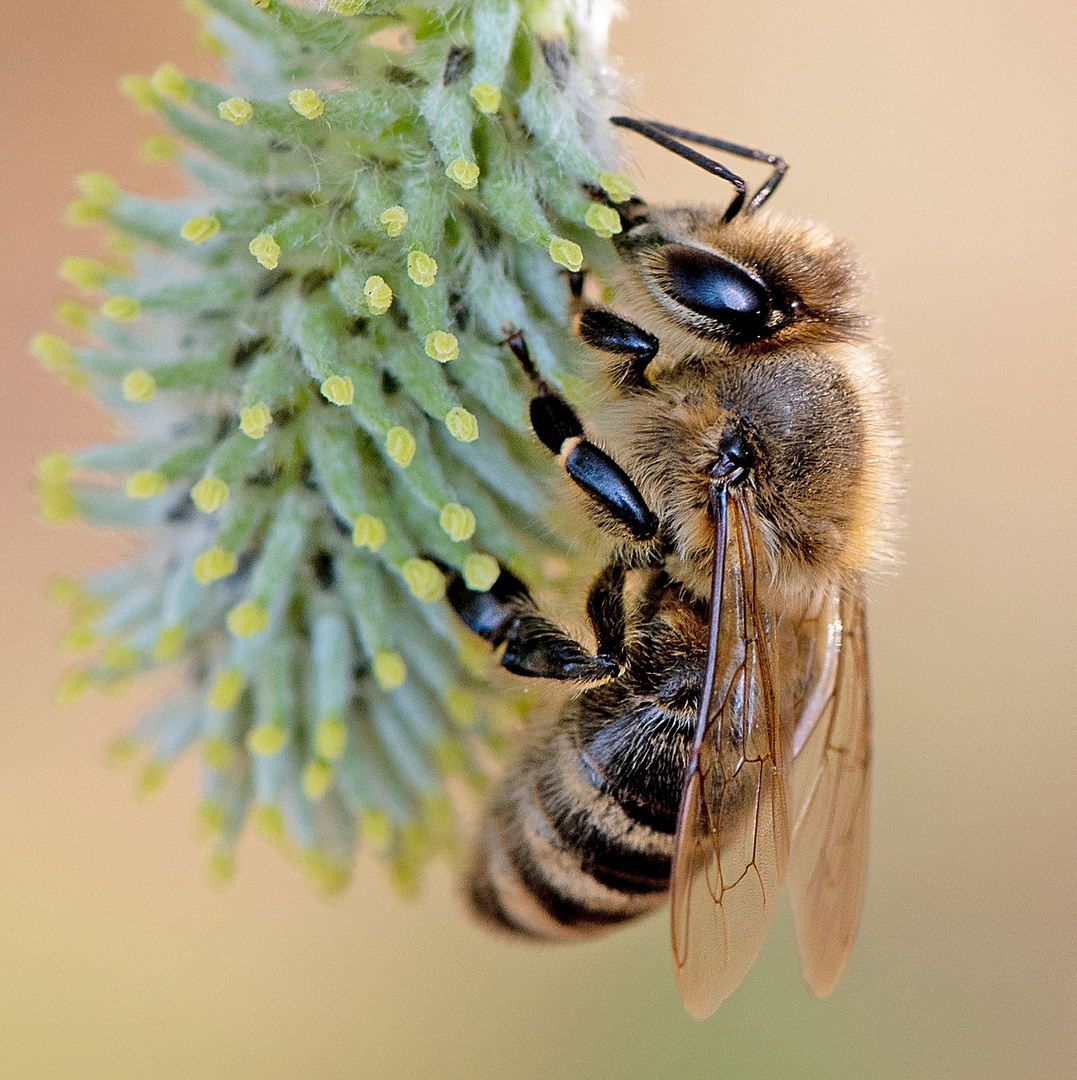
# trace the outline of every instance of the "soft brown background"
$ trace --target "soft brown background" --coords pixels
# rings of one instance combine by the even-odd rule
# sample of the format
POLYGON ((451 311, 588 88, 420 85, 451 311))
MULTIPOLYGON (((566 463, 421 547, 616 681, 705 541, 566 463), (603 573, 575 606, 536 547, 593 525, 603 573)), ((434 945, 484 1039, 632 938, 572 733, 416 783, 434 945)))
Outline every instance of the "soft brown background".
MULTIPOLYGON (((930 2, 635 0, 614 34, 630 109, 782 152, 794 166, 775 203, 853 236, 873 274, 875 299, 908 401, 909 520, 900 575, 874 589, 871 624, 877 728, 877 778, 868 909, 848 973, 830 1002, 816 1003, 801 982, 787 912, 743 987, 710 1021, 696 1025, 680 1011, 662 917, 586 947, 532 952, 488 940, 466 921, 445 877, 436 874, 419 904, 398 903, 369 863, 343 900, 316 901, 296 872, 259 842, 244 843, 237 881, 224 891, 208 887, 191 817, 198 790, 193 768, 179 770, 153 805, 137 803, 129 776, 105 770, 101 748, 149 693, 53 708, 61 617, 41 599, 48 573, 92 568, 123 550, 117 538, 39 525, 28 480, 37 456, 104 436, 108 426, 93 404, 41 373, 23 351, 33 331, 49 327, 61 255, 94 252, 93 237, 59 225, 75 172, 104 167, 138 190, 177 190, 164 169, 139 163, 135 142, 154 127, 114 93, 117 77, 171 60, 209 72, 191 45, 193 22, 170 0, 3 0, 0 36, 3 429, 0 759, 0 1074, 4 1079, 498 1077, 972 1078, 1062 1078, 1077 1075, 1077 725, 1075 721, 1075 241, 1075 10, 1072 3, 930 2)), ((637 141, 630 143, 649 198, 726 198, 722 185, 637 141)))

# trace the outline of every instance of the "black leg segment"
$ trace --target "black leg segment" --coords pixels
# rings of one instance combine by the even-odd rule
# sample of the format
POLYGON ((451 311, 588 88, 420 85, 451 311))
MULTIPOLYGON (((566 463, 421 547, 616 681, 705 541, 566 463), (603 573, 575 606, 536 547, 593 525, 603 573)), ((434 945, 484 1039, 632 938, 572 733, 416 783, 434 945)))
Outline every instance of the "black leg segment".
POLYGON ((630 321, 609 310, 597 307, 588 307, 580 315, 577 326, 577 333, 585 343, 598 350, 619 357, 623 362, 616 370, 610 373, 614 384, 624 387, 639 387, 647 385, 644 375, 647 365, 657 354, 660 342, 656 337, 630 321))

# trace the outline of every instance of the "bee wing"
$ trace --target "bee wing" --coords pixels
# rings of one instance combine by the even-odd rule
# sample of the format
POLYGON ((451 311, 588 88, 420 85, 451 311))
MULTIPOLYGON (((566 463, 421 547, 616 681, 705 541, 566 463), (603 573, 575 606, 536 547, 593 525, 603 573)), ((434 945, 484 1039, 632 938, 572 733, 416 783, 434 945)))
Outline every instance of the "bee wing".
POLYGON ((707 1016, 738 986, 758 954, 778 899, 788 855, 789 835, 785 796, 785 771, 774 676, 776 669, 775 637, 770 618, 757 604, 753 532, 748 495, 734 494, 727 508, 724 492, 715 497, 715 561, 705 682, 680 810, 671 871, 671 912, 674 964, 686 1011, 699 1020, 707 1016))
POLYGON ((803 624, 803 631, 811 636, 812 665, 816 668, 793 733, 792 802, 794 815, 789 872, 789 885, 804 976, 817 997, 825 997, 834 989, 842 973, 859 924, 865 886, 870 776, 870 719, 863 597, 859 590, 847 590, 828 599, 818 617, 803 624))

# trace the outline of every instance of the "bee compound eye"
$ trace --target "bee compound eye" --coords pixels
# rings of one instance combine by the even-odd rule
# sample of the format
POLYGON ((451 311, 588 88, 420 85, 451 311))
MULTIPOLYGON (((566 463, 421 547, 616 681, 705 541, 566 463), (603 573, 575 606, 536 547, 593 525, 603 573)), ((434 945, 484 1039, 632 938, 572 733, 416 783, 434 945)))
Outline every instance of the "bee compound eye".
POLYGON ((675 301, 700 315, 720 323, 734 331, 742 333, 763 328, 771 312, 771 297, 766 285, 737 265, 712 253, 680 245, 671 245, 664 253, 665 268, 663 287, 675 301))

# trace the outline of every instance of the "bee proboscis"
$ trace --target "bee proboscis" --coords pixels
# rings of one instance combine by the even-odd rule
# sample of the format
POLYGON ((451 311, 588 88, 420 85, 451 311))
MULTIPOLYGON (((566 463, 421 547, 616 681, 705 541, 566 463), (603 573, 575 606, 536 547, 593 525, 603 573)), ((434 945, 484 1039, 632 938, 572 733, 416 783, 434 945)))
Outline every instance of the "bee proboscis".
POLYGON ((531 425, 582 493, 585 508, 614 545, 586 600, 595 649, 585 647, 539 610, 525 585, 505 568, 489 592, 474 592, 453 576, 448 597, 467 626, 503 650, 500 663, 519 675, 560 680, 578 689, 529 738, 485 812, 468 886, 475 911, 504 930, 539 939, 576 939, 654 909, 670 896, 674 965, 685 1006, 694 1017, 707 1017, 740 982, 760 950, 783 880, 789 884, 805 978, 818 996, 829 994, 842 974, 859 922, 865 879, 869 784, 869 699, 864 623, 864 578, 889 560, 899 482, 897 413, 868 320, 857 310, 859 272, 845 245, 816 225, 758 213, 787 170, 781 158, 666 125, 616 116, 614 123, 640 132, 735 185, 729 208, 620 205, 618 312, 582 302, 582 281, 574 281, 580 335, 602 360, 613 401, 587 425, 533 367, 522 333, 507 341, 535 382, 531 425), (685 145, 685 140, 770 164, 771 176, 750 199, 742 178, 685 145))

